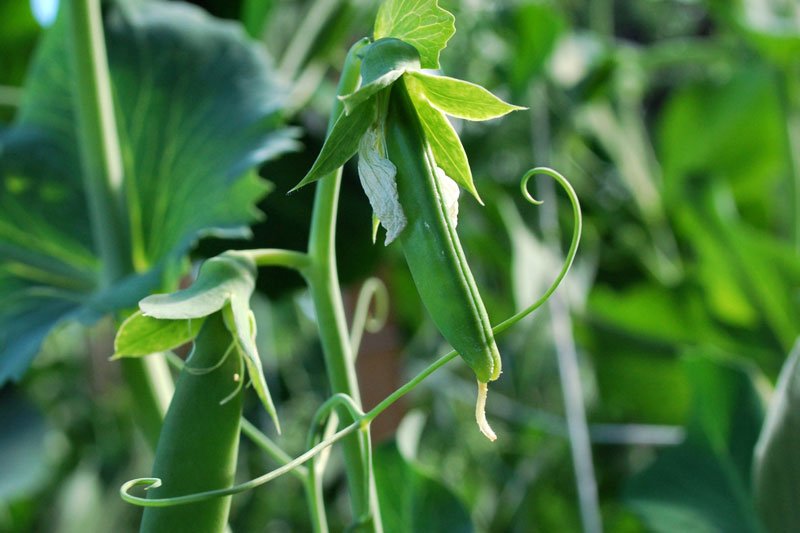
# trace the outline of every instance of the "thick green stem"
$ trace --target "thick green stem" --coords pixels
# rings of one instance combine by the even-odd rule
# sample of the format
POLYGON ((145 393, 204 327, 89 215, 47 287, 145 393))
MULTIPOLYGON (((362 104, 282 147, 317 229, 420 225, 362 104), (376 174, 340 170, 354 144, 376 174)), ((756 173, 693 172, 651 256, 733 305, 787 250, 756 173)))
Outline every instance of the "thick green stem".
MULTIPOLYGON (((319 325, 321 342, 332 392, 348 395, 360 408, 361 401, 355 369, 353 352, 350 343, 338 278, 335 250, 335 237, 338 201, 341 178, 341 169, 320 180, 317 186, 313 212, 308 254, 312 261, 306 274, 319 325)), ((364 458, 369 451, 356 434, 343 439, 343 450, 354 519, 372 518, 368 522, 375 531, 382 530, 374 479, 371 475, 365 487, 364 458)), ((350 48, 338 88, 338 95, 348 94, 357 88, 359 80, 360 60, 357 56, 359 50, 367 43, 365 39, 350 48)), ((330 127, 342 112, 342 106, 337 99, 331 116, 330 127)), ((339 416, 344 420, 352 420, 350 414, 343 410, 339 416)))
MULTIPOLYGON (((116 281, 133 272, 126 220, 126 205, 123 187, 123 164, 115 119, 111 85, 104 38, 99 0, 69 0, 65 5, 69 31, 69 42, 73 71, 73 99, 77 118, 83 180, 96 249, 101 260, 100 286, 106 288, 116 281)), ((171 387, 171 381, 163 358, 133 359, 124 363, 124 372, 134 398, 136 416, 148 442, 155 444, 157 440, 171 387)))
POLYGON ((131 260, 125 238, 127 232, 125 228, 122 160, 114 113, 114 109, 99 2, 95 0, 70 0, 67 4, 73 72, 73 101, 76 110, 84 187, 86 193, 96 248, 102 262, 101 282, 105 288, 131 270, 131 260))

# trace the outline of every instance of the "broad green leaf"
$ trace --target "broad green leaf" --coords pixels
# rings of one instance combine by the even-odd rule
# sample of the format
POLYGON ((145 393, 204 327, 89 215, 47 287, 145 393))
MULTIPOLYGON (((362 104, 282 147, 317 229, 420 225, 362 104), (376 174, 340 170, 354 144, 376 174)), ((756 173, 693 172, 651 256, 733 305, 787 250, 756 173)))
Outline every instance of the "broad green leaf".
POLYGON ((633 478, 626 492, 625 502, 643 519, 648 531, 662 532, 683 531, 733 531, 758 533, 762 531, 750 492, 750 477, 752 452, 763 417, 763 406, 754 381, 757 376, 749 367, 712 359, 696 354, 690 354, 683 360, 694 389, 693 413, 688 427, 685 443, 662 452, 653 464, 633 478))
POLYGON ((437 165, 454 181, 473 195, 481 204, 483 203, 474 185, 471 171, 465 151, 457 134, 444 114, 430 105, 420 93, 421 89, 415 79, 411 78, 405 80, 410 94, 427 139, 430 145, 437 165))
POLYGON ((364 133, 374 122, 376 118, 376 106, 374 100, 369 100, 363 104, 357 107, 349 114, 343 113, 338 118, 325 141, 321 151, 314 164, 307 174, 290 192, 294 191, 302 187, 326 176, 343 165, 356 154, 361 137, 364 133))
POLYGON ((115 339, 115 352, 113 359, 128 357, 144 356, 173 349, 193 340, 199 332, 205 318, 183 319, 174 320, 158 319, 144 315, 141 311, 137 311, 123 322, 118 329, 115 339))
POLYGON ((771 531, 780 532, 800 531, 800 460, 798 456, 798 446, 800 442, 800 344, 796 344, 793 351, 785 362, 769 405, 765 421, 754 453, 754 488, 756 503, 762 519, 771 531))
POLYGON ((16 122, 0 136, 0 298, 5 302, 0 311, 0 382, 22 376, 47 333, 56 325, 68 319, 92 320, 106 311, 131 306, 157 286, 199 236, 211 233, 245 233, 247 224, 259 218, 254 204, 268 189, 252 170, 255 165, 294 146, 293 133, 277 127, 285 91, 276 84, 270 64, 261 47, 249 41, 237 24, 216 20, 195 7, 179 3, 127 2, 120 5, 110 3, 105 11, 106 38, 124 166, 133 257, 139 272, 101 294, 97 293, 98 269, 82 184, 71 92, 71 71, 64 22, 60 19, 46 33, 31 65, 16 122))
POLYGON ((452 14, 439 7, 437 0, 386 0, 379 9, 375 24, 374 35, 375 40, 387 37, 393 37, 404 41, 412 45, 419 51, 422 68, 439 69, 439 55, 455 32, 455 20, 452 14))
POLYGON ((378 496, 385 529, 389 533, 410 533, 426 531, 470 532, 474 530, 469 511, 453 491, 413 462, 403 457, 395 443, 390 441, 375 450, 373 459, 378 496))
POLYGON ((506 103, 481 86, 465 81, 443 76, 437 76, 418 72, 408 72, 408 75, 414 78, 421 93, 433 107, 448 115, 468 120, 479 121, 497 118, 516 110, 522 110, 526 108, 506 103))

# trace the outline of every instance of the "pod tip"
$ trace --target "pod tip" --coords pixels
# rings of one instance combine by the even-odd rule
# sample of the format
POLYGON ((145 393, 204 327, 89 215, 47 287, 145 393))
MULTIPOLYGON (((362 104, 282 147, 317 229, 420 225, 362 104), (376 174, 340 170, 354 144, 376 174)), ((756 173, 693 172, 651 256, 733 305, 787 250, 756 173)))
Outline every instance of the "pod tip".
POLYGON ((478 381, 478 395, 476 405, 476 421, 481 432, 491 441, 495 441, 497 437, 488 422, 486 417, 485 408, 488 392, 488 383, 478 381))

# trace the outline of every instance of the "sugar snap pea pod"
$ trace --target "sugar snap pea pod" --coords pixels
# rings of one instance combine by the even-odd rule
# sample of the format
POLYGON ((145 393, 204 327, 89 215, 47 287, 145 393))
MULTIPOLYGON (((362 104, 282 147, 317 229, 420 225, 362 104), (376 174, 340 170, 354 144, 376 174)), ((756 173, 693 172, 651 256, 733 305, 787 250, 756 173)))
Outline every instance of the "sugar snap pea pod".
MULTIPOLYGON (((148 497, 163 498, 229 487, 233 484, 239 438, 242 407, 242 392, 240 382, 243 378, 241 355, 233 347, 234 340, 224 324, 222 314, 218 312, 210 316, 205 322, 195 342, 194 350, 176 382, 175 393, 169 407, 157 447, 152 476, 161 479, 161 485, 148 490, 148 497)), ((145 507, 140 532, 145 533, 171 532, 216 533, 224 531, 229 512, 231 496, 196 503, 164 507, 145 507)))
POLYGON ((421 298, 429 313, 444 337, 471 367, 482 384, 497 379, 501 371, 501 361, 485 308, 466 260, 452 220, 448 214, 448 207, 443 190, 444 183, 437 178, 437 165, 403 78, 392 86, 385 129, 388 156, 397 168, 396 178, 399 198, 407 219, 407 225, 400 237, 406 259, 421 298))

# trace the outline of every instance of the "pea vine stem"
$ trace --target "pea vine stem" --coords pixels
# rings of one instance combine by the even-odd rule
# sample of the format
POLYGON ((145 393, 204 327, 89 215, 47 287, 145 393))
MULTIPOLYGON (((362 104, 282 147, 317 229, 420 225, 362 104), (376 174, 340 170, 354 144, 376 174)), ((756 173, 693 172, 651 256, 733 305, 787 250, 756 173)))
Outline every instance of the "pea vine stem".
MULTIPOLYGON (((63 3, 67 14, 68 40, 73 71, 73 103, 76 114, 83 182, 95 246, 101 261, 100 288, 107 288, 116 281, 134 272, 130 250, 122 156, 114 112, 114 105, 99 0, 72 0, 63 3)), ((139 358, 122 361, 123 373, 129 388, 135 398, 135 413, 139 426, 151 447, 155 449, 167 405, 171 396, 173 385, 164 359, 160 357, 139 358)))
MULTIPOLYGON (((316 314, 332 394, 343 394, 349 397, 360 410, 361 405, 360 394, 355 369, 355 359, 350 341, 341 295, 335 253, 335 239, 338 203, 342 168, 321 179, 317 185, 310 232, 308 254, 311 263, 305 272, 316 314)), ((364 463, 369 454, 369 436, 367 432, 366 438, 355 436, 344 440, 343 447, 353 518, 371 517, 367 522, 376 533, 382 531, 382 526, 374 477, 365 473, 364 463)), ((356 91, 360 78, 360 63, 359 52, 368 43, 368 39, 362 39, 352 46, 347 55, 337 91, 338 96, 356 91)), ((337 97, 334 103, 328 127, 329 132, 344 108, 337 97)), ((352 416, 345 410, 340 410, 338 414, 342 420, 352 420, 352 416)))
MULTIPOLYGON (((142 506, 166 506, 193 503, 217 497, 233 495, 253 489, 296 469, 338 442, 358 431, 369 447, 368 427, 371 422, 402 397, 414 389, 435 372, 459 355, 455 350, 442 356, 366 413, 362 413, 360 405, 350 396, 344 393, 336 393, 319 408, 312 424, 308 440, 309 450, 291 460, 281 449, 278 459, 284 465, 256 478, 232 487, 182 496, 159 499, 149 499, 129 494, 130 489, 143 485, 146 490, 160 485, 161 481, 157 478, 140 478, 128 481, 120 487, 121 498, 131 504, 142 506), (342 414, 353 420, 349 425, 317 442, 316 438, 326 416, 337 416, 342 414), (334 412, 336 407, 342 408, 338 414, 334 412)), ((527 192, 527 182, 535 176, 542 174, 552 177, 566 192, 571 202, 575 224, 571 243, 561 270, 551 285, 536 302, 492 328, 495 335, 499 335, 543 305, 561 283, 571 267, 579 245, 582 223, 579 201, 574 190, 562 175, 549 168, 539 167, 529 171, 522 179, 522 191, 526 199, 535 205, 542 204, 527 192)), ((316 517, 315 529, 325 531, 327 527, 324 517, 324 507, 319 505, 321 496, 312 484, 306 482, 306 490, 310 498, 312 517, 316 517)), ((253 427, 250 431, 260 439, 270 440, 253 427)), ((362 466, 362 475, 371 476, 370 466, 362 466)), ((365 515, 355 514, 360 523, 369 523, 365 515)), ((368 462, 370 451, 368 447, 360 459, 368 462)), ((267 447, 268 453, 274 457, 272 448, 278 446, 273 443, 267 447)), ((312 478, 313 467, 304 471, 312 478)))

